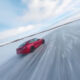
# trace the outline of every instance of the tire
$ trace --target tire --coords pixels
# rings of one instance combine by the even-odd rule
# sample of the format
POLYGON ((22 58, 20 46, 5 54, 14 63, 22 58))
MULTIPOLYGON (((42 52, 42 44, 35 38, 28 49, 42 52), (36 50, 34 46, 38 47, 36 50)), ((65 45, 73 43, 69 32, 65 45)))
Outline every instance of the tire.
POLYGON ((42 42, 44 45, 45 41, 45 40, 43 40, 42 42))
POLYGON ((31 48, 31 52, 32 52, 36 49, 35 48, 33 45, 31 48))

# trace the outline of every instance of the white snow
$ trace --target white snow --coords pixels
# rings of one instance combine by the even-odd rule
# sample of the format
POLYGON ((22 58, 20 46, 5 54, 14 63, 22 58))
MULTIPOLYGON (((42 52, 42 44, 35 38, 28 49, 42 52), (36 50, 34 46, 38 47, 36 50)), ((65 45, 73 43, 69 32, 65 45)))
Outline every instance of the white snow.
POLYGON ((75 22, 74 22, 70 24, 65 25, 61 28, 57 29, 52 32, 48 34, 44 33, 45 36, 42 35, 44 34, 37 35, 27 39, 25 39, 21 41, 7 45, 8 46, 0 47, 0 79, 1 80, 80 80, 80 20, 75 22), (46 42, 45 44, 41 46, 32 53, 25 56, 20 56, 16 54, 16 49, 20 44, 29 39, 33 38, 34 37, 40 37, 38 38, 44 37, 44 38, 46 42))

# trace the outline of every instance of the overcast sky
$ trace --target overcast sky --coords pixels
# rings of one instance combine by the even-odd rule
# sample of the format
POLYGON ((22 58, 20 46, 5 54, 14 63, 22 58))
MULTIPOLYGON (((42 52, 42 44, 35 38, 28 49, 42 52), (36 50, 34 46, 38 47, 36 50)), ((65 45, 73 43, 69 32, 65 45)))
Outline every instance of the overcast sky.
POLYGON ((30 33, 28 32, 34 30, 38 29, 38 31, 44 30, 46 28, 44 27, 52 24, 54 24, 52 23, 56 24, 56 22, 63 21, 61 20, 66 19, 74 16, 75 15, 79 14, 80 12, 80 0, 0 0, 0 40, 1 40, 12 37, 13 36, 14 36, 25 33, 26 32, 30 33))

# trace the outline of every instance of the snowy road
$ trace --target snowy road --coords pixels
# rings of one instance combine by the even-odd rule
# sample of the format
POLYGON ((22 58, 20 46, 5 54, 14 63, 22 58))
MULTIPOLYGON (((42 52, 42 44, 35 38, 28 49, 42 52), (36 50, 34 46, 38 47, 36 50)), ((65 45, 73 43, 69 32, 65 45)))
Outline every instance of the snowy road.
POLYGON ((24 56, 22 56, 16 55, 16 50, 15 52, 16 47, 20 42, 9 45, 5 47, 0 48, 0 56, 1 54, 10 54, 10 56, 11 58, 6 61, 5 60, 6 56, 1 55, 0 58, 2 57, 3 56, 4 60, 2 61, 5 61, 5 63, 0 66, 0 80, 80 80, 80 21, 76 21, 76 22, 66 25, 64 27, 57 29, 44 37, 46 41, 46 43, 45 44, 41 46, 36 50, 32 53, 28 55, 24 56))

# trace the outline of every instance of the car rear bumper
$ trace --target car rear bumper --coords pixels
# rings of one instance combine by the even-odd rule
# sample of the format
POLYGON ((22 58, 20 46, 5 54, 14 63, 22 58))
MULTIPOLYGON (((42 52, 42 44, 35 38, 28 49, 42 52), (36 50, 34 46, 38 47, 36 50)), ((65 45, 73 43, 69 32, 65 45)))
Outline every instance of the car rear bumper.
POLYGON ((31 52, 29 51, 16 51, 17 54, 29 54, 31 52))

